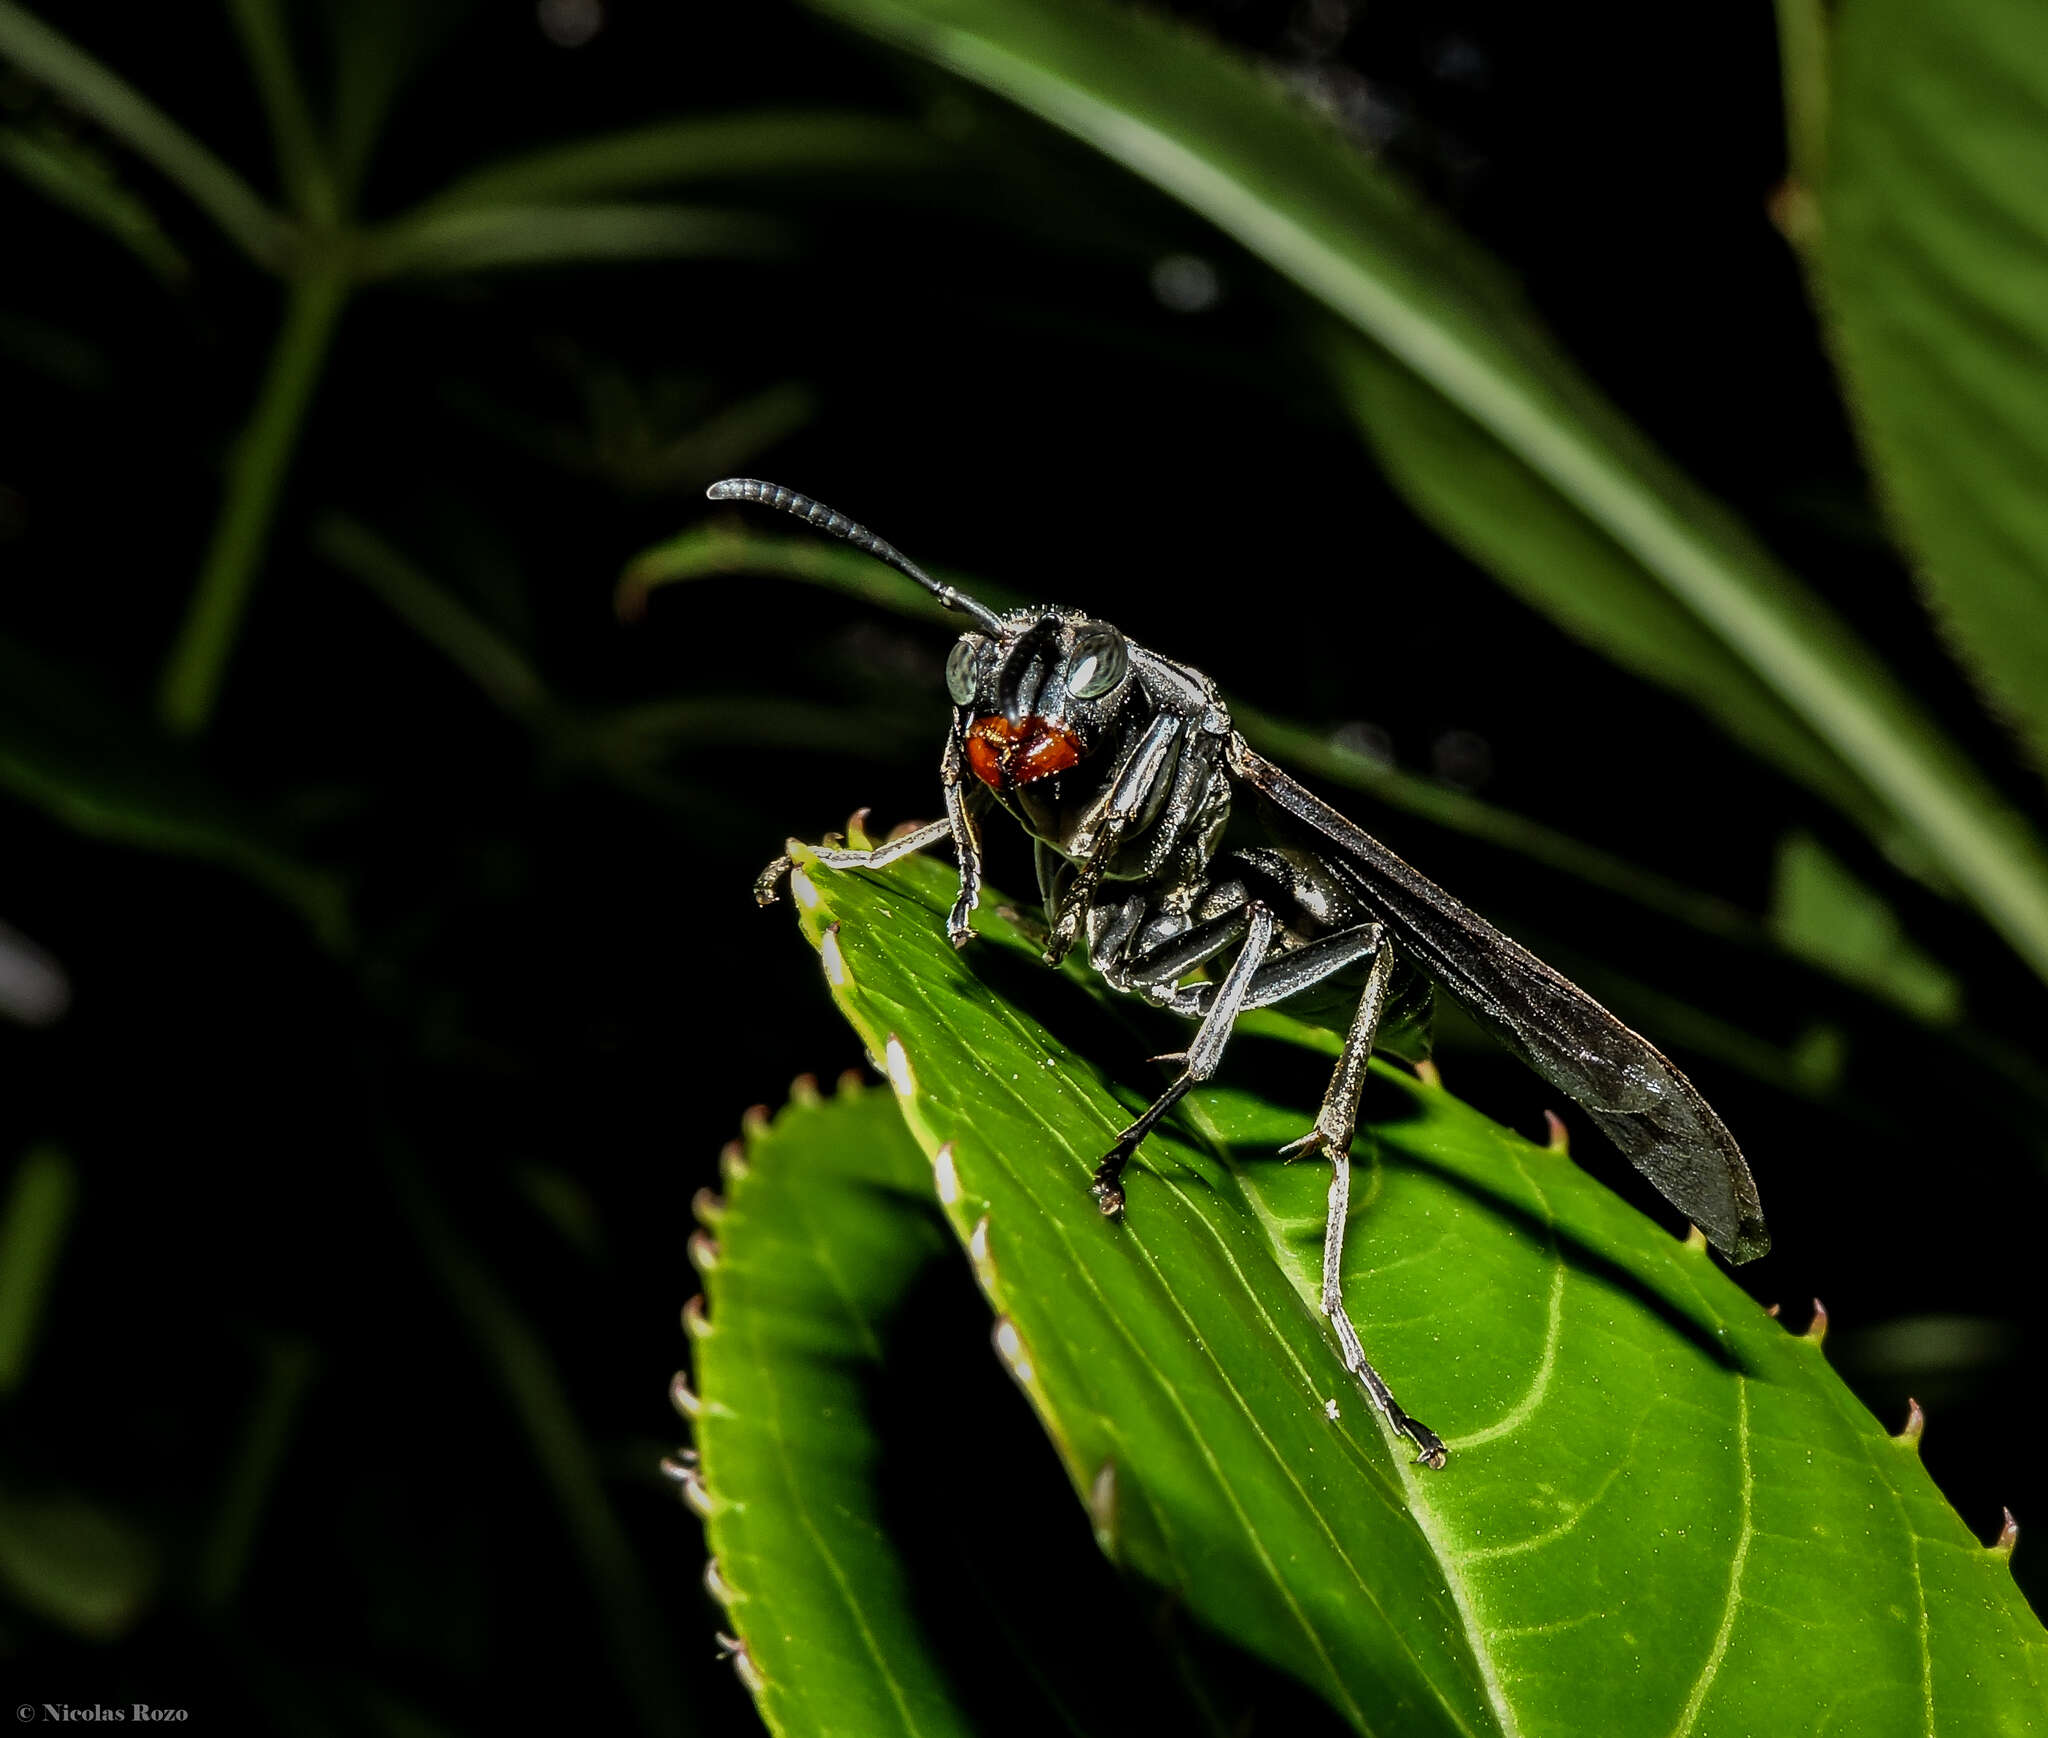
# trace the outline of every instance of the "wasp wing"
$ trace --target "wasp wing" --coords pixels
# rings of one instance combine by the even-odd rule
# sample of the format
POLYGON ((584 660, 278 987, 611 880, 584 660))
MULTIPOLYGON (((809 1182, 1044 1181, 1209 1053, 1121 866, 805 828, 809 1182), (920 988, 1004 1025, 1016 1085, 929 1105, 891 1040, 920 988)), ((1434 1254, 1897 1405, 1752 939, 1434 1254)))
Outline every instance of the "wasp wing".
POLYGON ((1739 1263, 1760 1256, 1770 1248, 1755 1187, 1734 1137, 1688 1079, 1659 1051, 1574 984, 1515 943, 1233 734, 1229 767, 1281 813, 1322 837, 1324 860, 1390 928, 1395 938, 1432 978, 1542 1077, 1571 1096, 1632 1163, 1719 1248, 1739 1263))

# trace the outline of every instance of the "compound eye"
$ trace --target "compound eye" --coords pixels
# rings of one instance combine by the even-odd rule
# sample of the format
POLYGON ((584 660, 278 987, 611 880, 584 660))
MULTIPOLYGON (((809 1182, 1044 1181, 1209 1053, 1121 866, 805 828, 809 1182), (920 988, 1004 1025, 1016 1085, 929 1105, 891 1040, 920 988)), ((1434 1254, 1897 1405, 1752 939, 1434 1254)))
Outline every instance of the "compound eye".
POLYGON ((962 637, 949 654, 946 666, 946 685, 953 702, 964 706, 972 702, 977 691, 977 665, 980 648, 979 642, 969 637, 962 637))
POLYGON ((1128 670, 1128 650, 1123 636, 1112 628, 1102 627, 1088 630, 1079 635, 1069 668, 1067 686, 1069 694, 1079 699, 1092 699, 1108 694, 1122 682, 1128 670))

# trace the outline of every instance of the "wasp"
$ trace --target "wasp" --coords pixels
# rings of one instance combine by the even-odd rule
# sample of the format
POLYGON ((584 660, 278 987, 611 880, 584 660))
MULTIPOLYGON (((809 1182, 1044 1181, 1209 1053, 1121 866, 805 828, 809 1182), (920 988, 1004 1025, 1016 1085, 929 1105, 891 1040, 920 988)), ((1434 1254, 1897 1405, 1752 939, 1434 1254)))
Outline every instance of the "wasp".
MULTIPOLYGON (((1656 1188, 1734 1262, 1752 1260, 1770 1247, 1755 1186, 1735 1139, 1683 1072, 1606 1009, 1248 745, 1208 676, 1135 643, 1112 625, 1073 609, 1034 606, 1000 613, 932 577, 866 528, 801 493, 753 478, 718 481, 708 497, 777 507, 891 565, 969 621, 945 664, 953 715, 939 769, 945 816, 870 850, 823 848, 814 854, 830 868, 875 867, 950 842, 960 877, 947 933, 964 947, 982 887, 981 817, 998 807, 1031 836, 1046 925, 1044 960, 1056 966, 1078 942, 1105 985, 1197 1022, 1171 1082, 1118 1136, 1094 1172, 1093 1194, 1106 1217, 1125 1211, 1124 1170, 1146 1136, 1190 1089, 1214 1076, 1239 1016, 1274 1004, 1343 1032, 1342 1048, 1312 1127, 1280 1156, 1318 1156, 1332 1165, 1319 1296, 1346 1368, 1423 1465, 1441 1469, 1448 1455, 1438 1434, 1405 1412, 1369 1360, 1345 1308, 1340 1267, 1349 1206, 1350 1154, 1371 1054, 1395 1021, 1424 1022, 1434 983, 1544 1079, 1570 1096, 1656 1188)), ((757 880, 756 899, 772 903, 793 862, 780 857, 757 880)))

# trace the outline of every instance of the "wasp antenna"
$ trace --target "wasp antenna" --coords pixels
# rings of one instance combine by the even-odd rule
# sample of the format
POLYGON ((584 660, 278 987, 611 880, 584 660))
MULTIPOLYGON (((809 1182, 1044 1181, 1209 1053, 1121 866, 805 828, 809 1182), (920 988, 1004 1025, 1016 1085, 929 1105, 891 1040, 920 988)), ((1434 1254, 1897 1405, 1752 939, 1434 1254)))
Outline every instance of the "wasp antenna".
POLYGON ((999 633, 1003 624, 995 612, 952 586, 939 583, 884 539, 823 503, 783 486, 754 478, 726 478, 709 486, 706 497, 714 501, 740 500, 773 507, 799 517, 809 524, 860 549, 910 577, 938 599, 944 607, 966 614, 986 632, 999 633))

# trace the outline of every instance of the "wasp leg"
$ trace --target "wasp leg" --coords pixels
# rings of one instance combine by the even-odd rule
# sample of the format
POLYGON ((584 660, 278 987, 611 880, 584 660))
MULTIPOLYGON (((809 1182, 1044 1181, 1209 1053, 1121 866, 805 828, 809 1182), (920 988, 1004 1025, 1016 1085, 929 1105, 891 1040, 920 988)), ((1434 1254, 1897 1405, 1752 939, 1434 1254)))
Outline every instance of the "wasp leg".
POLYGON ((1217 1067, 1257 969, 1265 957, 1274 929, 1274 916, 1263 903, 1253 902, 1246 909, 1248 935, 1185 1053, 1181 1073, 1138 1118, 1123 1131, 1096 1170, 1093 1190, 1105 1216, 1115 1217, 1125 1204, 1120 1176, 1139 1143, 1191 1087, 1209 1078, 1217 1067))
POLYGON ((982 874, 982 859, 979 827, 965 782, 964 752, 958 731, 949 731, 942 754, 941 779, 948 829, 954 844, 958 869, 958 893, 948 918, 948 937, 956 948, 964 947, 972 938, 969 917, 979 902, 982 874))
MULTIPOLYGON (((837 869, 880 867, 944 841, 951 830, 949 819, 927 824, 866 851, 834 847, 805 847, 824 866, 837 869)), ((754 887, 757 904, 770 905, 779 898, 781 884, 796 865, 793 855, 785 855, 772 861, 757 878, 754 887)))
POLYGON ((1311 1134, 1281 1150, 1289 1160, 1311 1149, 1325 1152, 1332 1163, 1322 1267, 1321 1308, 1333 1325, 1346 1368, 1356 1377, 1389 1425, 1415 1447, 1418 1463, 1436 1469, 1446 1464, 1447 1450, 1438 1435, 1405 1412, 1367 1358, 1343 1302, 1341 1262, 1349 1208, 1350 1148, 1372 1050, 1393 973, 1394 949, 1372 924, 1376 946, 1364 991, 1311 1134))

